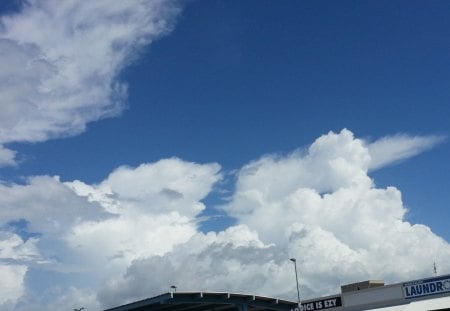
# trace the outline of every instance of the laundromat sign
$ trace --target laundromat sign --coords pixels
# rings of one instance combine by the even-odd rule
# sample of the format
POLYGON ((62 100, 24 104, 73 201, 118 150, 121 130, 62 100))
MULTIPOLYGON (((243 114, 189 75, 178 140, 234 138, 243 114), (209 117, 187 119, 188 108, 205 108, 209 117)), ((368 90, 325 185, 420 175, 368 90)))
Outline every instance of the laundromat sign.
POLYGON ((450 275, 446 275, 448 276, 434 278, 426 279, 405 283, 403 285, 403 290, 405 298, 408 299, 414 298, 431 295, 439 294, 443 293, 450 292, 450 275))

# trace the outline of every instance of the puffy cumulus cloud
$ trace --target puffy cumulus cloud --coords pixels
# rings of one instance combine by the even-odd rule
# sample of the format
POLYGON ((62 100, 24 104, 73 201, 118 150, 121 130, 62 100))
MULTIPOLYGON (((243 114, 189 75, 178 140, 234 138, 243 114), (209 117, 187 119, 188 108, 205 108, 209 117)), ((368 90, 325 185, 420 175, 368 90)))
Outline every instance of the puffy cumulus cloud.
POLYGON ((58 270, 71 271, 81 269, 77 267, 72 267, 72 262, 65 262, 69 259, 76 260, 71 251, 62 238, 69 234, 74 226, 86 222, 104 220, 114 216, 106 211, 97 203, 88 202, 85 198, 79 196, 55 177, 42 176, 30 178, 23 184, 0 184, 0 254, 0 264, 7 263, 0 272, 3 281, 7 282, 5 286, 11 290, 0 290, 0 305, 1 310, 13 310, 17 301, 25 292, 26 287, 33 286, 26 282, 25 274, 32 270, 51 271, 58 270), (14 281, 9 282, 12 277, 14 281))
MULTIPOLYGON (((306 296, 311 297, 339 292, 339 286, 346 283, 370 279, 383 279, 389 283, 422 277, 431 276, 433 261, 439 262, 442 273, 448 273, 450 268, 445 258, 449 256, 450 252, 448 243, 431 232, 429 228, 421 225, 412 225, 406 222, 398 222, 397 226, 387 229, 387 232, 377 231, 373 233, 379 235, 378 241, 374 242, 368 241, 366 247, 356 247, 339 239, 339 234, 329 231, 317 226, 297 225, 289 231, 289 252, 299 259, 299 268, 301 272, 301 287, 306 296)), ((364 231, 370 231, 375 229, 368 227, 364 231)))
POLYGON ((39 252, 36 246, 37 238, 32 238, 25 241, 18 235, 7 231, 0 231, 0 260, 19 261, 29 260, 33 260, 40 257, 39 252))
MULTIPOLYGON (((377 188, 367 173, 371 165, 373 157, 367 142, 354 138, 351 132, 344 130, 339 133, 331 132, 317 139, 306 151, 293 153, 284 157, 266 156, 243 167, 237 174, 236 190, 230 202, 223 207, 229 214, 259 234, 262 242, 286 248, 291 255, 298 258, 302 275, 303 292, 314 294, 330 293, 331 288, 337 289, 340 283, 371 278, 384 278, 389 281, 427 275, 434 260, 439 261, 442 271, 450 271, 450 264, 444 259, 450 255, 450 245, 424 225, 413 225, 405 220, 406 211, 402 201, 400 191, 394 187, 383 189, 377 188)), ((398 153, 391 150, 385 145, 383 164, 398 160, 398 153)))
POLYGON ((0 309, 5 311, 13 309, 17 300, 24 295, 26 290, 25 277, 28 270, 28 264, 34 262, 39 262, 41 257, 36 245, 37 239, 31 238, 25 241, 19 235, 6 231, 0 231, 0 309))
MULTIPOLYGON (((63 305, 88 305, 98 309, 167 292, 173 283, 181 290, 242 292, 291 299, 296 298, 295 279, 290 257, 297 257, 302 297, 307 298, 338 292, 340 284, 372 278, 383 278, 389 283, 428 275, 435 260, 442 274, 450 272, 450 245, 424 225, 408 223, 400 191, 394 187, 378 188, 368 174, 374 160, 372 144, 357 138, 348 129, 337 133, 331 132, 320 137, 307 148, 282 156, 265 156, 246 165, 237 172, 234 192, 222 209, 238 223, 220 232, 201 232, 198 224, 206 207, 202 202, 222 177, 219 164, 196 164, 173 158, 134 167, 118 167, 99 184, 88 184, 82 181, 61 182, 57 177, 31 177, 22 185, 0 184, 0 219, 4 220, 2 226, 0 262, 11 275, 16 274, 16 295, 7 302, 7 297, 0 294, 2 301, 18 310, 56 309, 63 305), (28 239, 11 229, 16 219, 27 220, 28 239), (43 276, 49 284, 42 285, 43 276)), ((399 159, 388 147, 384 152, 386 164, 399 159)))
POLYGON ((25 275, 28 270, 27 263, 35 261, 39 261, 40 255, 36 245, 37 240, 32 238, 25 241, 19 236, 16 234, 4 230, 0 232, 0 310, 12 310, 15 304, 16 300, 20 298, 25 292, 25 275))
POLYGON ((396 136, 385 137, 367 145, 371 156, 370 169, 374 170, 392 163, 398 162, 408 158, 412 157, 425 151, 444 141, 447 137, 443 136, 437 136, 435 135, 427 136, 394 135, 396 136))
POLYGON ((159 162, 151 164, 143 164, 136 168, 120 167, 110 174, 108 178, 97 187, 100 193, 107 194, 121 202, 119 209, 128 209, 132 208, 143 213, 158 214, 166 214, 173 211, 187 217, 191 218, 201 212, 206 207, 198 201, 205 197, 211 190, 213 185, 220 177, 219 171, 221 167, 216 164, 202 165, 186 162, 176 158, 157 161, 159 162))
MULTIPOLYGON (((323 212, 325 207, 333 215, 335 211, 333 204, 336 196, 342 196, 344 200, 357 201, 356 195, 363 194, 374 185, 367 172, 370 161, 370 155, 363 141, 354 138, 352 133, 345 129, 340 134, 330 133, 319 138, 305 151, 297 151, 284 157, 278 156, 266 156, 243 167, 237 174, 236 190, 230 203, 224 208, 228 213, 259 232, 263 238, 268 238, 277 243, 286 242, 284 231, 294 220, 304 223, 319 222, 317 215, 323 212), (354 190, 347 195, 339 191, 350 188, 354 190)), ((345 216, 353 218, 350 209, 345 216)))
POLYGON ((15 301, 23 295, 25 291, 24 280, 25 275, 27 271, 26 265, 3 264, 0 262, 0 302, 0 307, 4 310, 12 310, 15 304, 15 301))
POLYGON ((25 184, 0 184, 0 224, 5 225, 12 221, 23 219, 27 220, 29 225, 27 228, 31 232, 37 232, 44 235, 55 236, 66 234, 75 224, 107 218, 113 215, 107 212, 97 203, 93 202, 89 202, 75 193, 67 186, 60 182, 58 177, 39 176, 28 179, 25 184))
POLYGON ((163 256, 198 233, 197 216, 206 208, 201 201, 211 192, 214 184, 221 179, 220 166, 216 164, 196 164, 173 158, 134 167, 121 167, 115 170, 100 184, 90 185, 79 181, 61 182, 58 177, 43 176, 30 178, 23 184, 0 184, 0 218, 5 232, 0 235, 0 259, 10 263, 20 262, 31 269, 27 278, 28 293, 17 302, 16 310, 51 309, 68 301, 78 302, 85 294, 95 306, 96 287, 104 279, 113 275, 121 275, 133 260, 156 256, 163 256), (49 281, 48 288, 42 288, 42 276, 56 281, 49 281), (61 284, 72 284, 69 289, 61 284), (20 238, 20 234, 29 238, 20 238))
MULTIPOLYGON (((248 164, 238 171, 235 191, 229 202, 223 208, 229 215, 237 219, 238 224, 220 232, 198 233, 165 254, 134 260, 123 275, 111 277, 100 291, 98 298, 104 306, 112 306, 168 291, 171 284, 177 285, 179 290, 191 290, 244 292, 292 299, 296 297, 292 263, 288 259, 296 256, 301 277, 300 282, 303 299, 338 292, 340 284, 372 278, 383 278, 389 282, 429 275, 433 261, 438 261, 442 271, 450 271, 450 266, 446 260, 450 253, 450 245, 425 226, 411 224, 405 220, 407 211, 403 205, 400 191, 394 187, 378 188, 368 174, 373 157, 368 142, 356 138, 348 129, 337 133, 331 132, 320 137, 307 149, 296 151, 286 156, 265 156, 248 164)), ((391 161, 397 161, 396 155, 392 153, 391 161)))
MULTIPOLYGON (((116 115, 123 109, 128 88, 118 77, 119 72, 136 57, 140 49, 171 30, 176 16, 180 10, 178 3, 172 0, 132 1, 119 1, 102 0, 96 1, 56 0, 36 1, 27 1, 19 13, 0 17, 0 88, 2 112, 0 116, 0 144, 25 141, 32 142, 42 141, 50 138, 77 134, 83 131, 89 122, 116 115)), ((14 152, 0 146, 0 165, 9 165, 14 163, 14 152)))
POLYGON ((214 184, 221 178, 220 167, 216 164, 201 165, 187 162, 175 158, 163 160, 152 164, 144 164, 136 168, 120 167, 110 174, 108 178, 98 185, 90 186, 80 182, 66 183, 80 195, 87 197, 92 201, 100 202, 105 209, 114 213, 118 216, 102 222, 85 222, 73 227, 73 231, 67 238, 68 242, 82 252, 91 260, 103 260, 103 266, 107 263, 120 265, 129 263, 132 259, 153 255, 162 255, 173 249, 175 245, 185 242, 197 232, 196 216, 200 214, 205 208, 201 200, 211 191, 214 184), (101 251, 98 250, 98 245, 102 245, 101 251))
POLYGON ((260 241, 256 232, 250 230, 244 225, 229 228, 221 233, 210 232, 206 234, 198 233, 185 243, 163 256, 154 256, 134 261, 121 278, 111 278, 99 293, 99 300, 106 306, 111 306, 148 297, 149 293, 156 294, 168 291, 171 284, 175 284, 180 291, 250 292, 256 294, 285 295, 293 290, 292 283, 285 280, 296 281, 292 277, 292 267, 286 259, 286 253, 274 245, 265 245, 260 241))

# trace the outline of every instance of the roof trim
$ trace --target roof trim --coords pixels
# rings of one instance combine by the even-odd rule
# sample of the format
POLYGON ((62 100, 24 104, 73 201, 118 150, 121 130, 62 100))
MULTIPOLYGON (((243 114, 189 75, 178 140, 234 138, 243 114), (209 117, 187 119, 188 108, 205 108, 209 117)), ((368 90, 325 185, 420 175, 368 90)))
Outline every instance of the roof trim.
POLYGON ((289 311, 297 306, 297 302, 268 297, 235 293, 219 292, 171 292, 157 296, 105 310, 106 311, 143 311, 147 310, 158 311, 199 311, 208 310, 225 311, 236 310, 245 311, 249 310, 254 311, 289 311))

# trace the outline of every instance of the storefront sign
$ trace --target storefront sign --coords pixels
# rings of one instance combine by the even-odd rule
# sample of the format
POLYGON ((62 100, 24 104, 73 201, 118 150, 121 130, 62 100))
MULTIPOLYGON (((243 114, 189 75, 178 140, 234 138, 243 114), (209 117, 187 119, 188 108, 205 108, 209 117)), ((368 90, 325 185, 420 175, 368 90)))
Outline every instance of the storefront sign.
POLYGON ((446 275, 448 276, 434 278, 426 279, 405 283, 403 285, 403 290, 405 298, 408 299, 437 294, 448 292, 450 292, 450 276, 446 275))
POLYGON ((331 297, 324 299, 317 300, 308 302, 302 303, 302 310, 305 311, 321 310, 333 308, 342 306, 341 296, 337 296, 335 297, 331 297))

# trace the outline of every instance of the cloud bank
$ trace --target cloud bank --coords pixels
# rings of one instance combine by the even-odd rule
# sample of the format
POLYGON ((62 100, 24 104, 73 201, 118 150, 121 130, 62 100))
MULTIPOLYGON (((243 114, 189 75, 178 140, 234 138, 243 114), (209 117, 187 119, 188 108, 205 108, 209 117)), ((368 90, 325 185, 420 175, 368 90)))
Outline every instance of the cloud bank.
POLYGON ((117 115, 122 111, 126 103, 127 85, 118 77, 121 70, 137 57, 141 49, 172 30, 175 18, 181 9, 172 0, 132 1, 80 1, 72 0, 64 1, 52 0, 42 1, 32 0, 25 3, 21 12, 13 15, 2 16, 0 21, 0 88, 2 113, 0 115, 0 166, 15 164, 15 152, 8 149, 4 145, 13 142, 38 142, 57 137, 72 136, 84 131, 89 122, 117 115))
MULTIPOLYGON (((173 283, 181 290, 228 291, 274 296, 295 300, 296 294, 292 263, 288 259, 296 256, 300 275, 300 289, 303 298, 336 293, 342 283, 379 277, 389 282, 431 275, 433 261, 438 264, 442 273, 450 272, 450 245, 424 225, 408 223, 399 190, 394 187, 378 188, 368 174, 371 167, 373 144, 357 138, 348 129, 337 133, 330 132, 316 139, 308 148, 295 151, 287 155, 267 155, 249 163, 237 171, 234 191, 226 204, 220 207, 238 223, 220 232, 201 232, 199 222, 206 207, 203 200, 214 191, 225 174, 217 163, 199 164, 173 158, 134 167, 119 167, 99 184, 88 184, 82 181, 63 182, 57 177, 42 176, 29 178, 25 185, 0 184, 0 225, 1 233, 0 272, 7 277, 0 281, 0 305, 3 310, 50 310, 65 305, 99 309, 167 292, 173 283)), ((385 147, 384 164, 399 160, 395 153, 385 147)))

